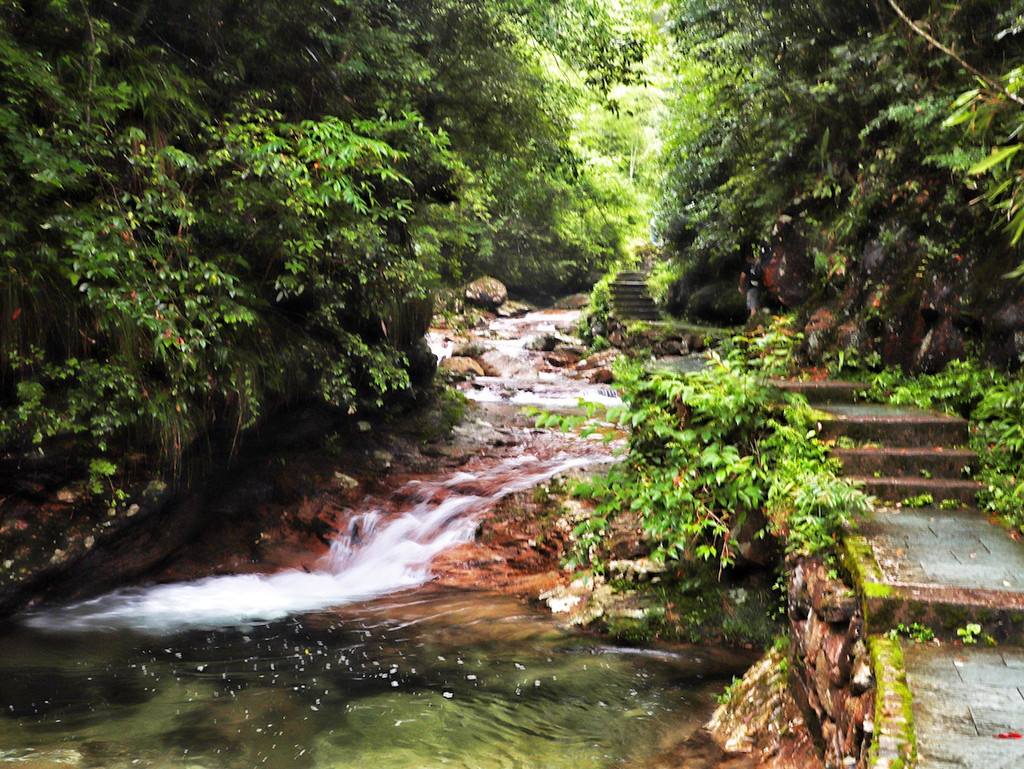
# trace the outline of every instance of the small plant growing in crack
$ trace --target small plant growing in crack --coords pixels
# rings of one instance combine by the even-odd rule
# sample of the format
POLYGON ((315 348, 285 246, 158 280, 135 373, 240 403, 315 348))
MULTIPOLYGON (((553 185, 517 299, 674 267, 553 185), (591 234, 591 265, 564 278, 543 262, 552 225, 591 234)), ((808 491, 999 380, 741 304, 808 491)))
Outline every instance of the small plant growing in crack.
POLYGON ((933 495, 926 493, 903 499, 900 504, 904 507, 913 508, 921 508, 930 506, 934 504, 934 499, 933 495))
POLYGON ((977 644, 978 640, 984 640, 987 644, 992 645, 996 644, 995 640, 990 636, 982 632, 981 624, 975 623, 969 623, 965 626, 957 629, 956 633, 964 645, 972 645, 977 644))
POLYGON ((885 634, 890 640, 895 640, 900 636, 906 637, 917 643, 929 642, 934 639, 934 632, 926 626, 916 621, 909 626, 901 622, 885 634))

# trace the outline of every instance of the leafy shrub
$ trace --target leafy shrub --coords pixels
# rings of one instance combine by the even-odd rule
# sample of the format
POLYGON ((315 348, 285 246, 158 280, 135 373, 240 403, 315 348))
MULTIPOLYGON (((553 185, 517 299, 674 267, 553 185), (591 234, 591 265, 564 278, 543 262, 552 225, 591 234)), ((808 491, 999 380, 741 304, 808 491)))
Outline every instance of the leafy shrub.
MULTIPOLYGON (((787 550, 812 553, 830 549, 850 516, 866 510, 870 500, 838 476, 835 463, 826 458, 824 448, 813 439, 814 413, 798 396, 787 405, 764 374, 787 365, 794 341, 789 333, 770 331, 763 336, 737 336, 726 356, 711 354, 706 368, 690 374, 650 373, 635 363, 629 372, 619 372, 625 390, 623 407, 608 409, 607 418, 630 431, 625 458, 606 475, 578 486, 577 493, 597 499, 596 513, 577 527, 572 564, 601 568, 601 547, 623 519, 637 522, 651 546, 652 558, 669 560, 714 560, 724 567, 735 562, 737 533, 751 515, 767 512, 768 524, 757 536, 773 534, 782 540, 787 550)), ((541 417, 542 422, 560 421, 558 417, 541 417)))
POLYGON ((869 383, 868 397, 875 400, 901 405, 941 411, 967 418, 993 388, 999 388, 1006 379, 999 371, 970 360, 956 360, 951 362, 939 373, 914 376, 909 376, 895 369, 886 369, 872 376, 869 383))
POLYGON ((795 373, 800 362, 800 347, 803 341, 803 333, 794 329, 798 319, 793 315, 780 315, 771 317, 767 324, 758 325, 746 333, 733 336, 724 346, 725 353, 738 365, 765 377, 782 377, 795 373))
POLYGON ((617 516, 626 511, 636 516, 652 545, 655 559, 715 558, 728 565, 734 556, 730 533, 751 511, 759 508, 763 499, 763 469, 752 449, 773 405, 767 386, 753 377, 732 376, 728 363, 717 357, 705 371, 683 376, 641 373, 625 382, 625 405, 608 410, 608 419, 630 430, 627 458, 607 473, 578 488, 576 492, 599 500, 595 515, 577 528, 576 563, 591 563, 597 546, 617 516))
POLYGON ((670 290, 675 283, 682 275, 681 267, 677 262, 669 260, 662 260, 655 263, 647 282, 650 293, 653 299, 659 306, 664 307, 668 304, 670 290))
POLYGON ((1006 453, 1011 460, 1018 462, 1024 461, 1024 382, 1017 380, 1005 380, 999 384, 992 383, 985 391, 973 412, 972 417, 975 421, 984 424, 987 437, 992 437, 1002 452, 1006 453))
POLYGON ((610 270, 596 283, 591 291, 589 301, 581 314, 577 324, 577 328, 581 338, 584 342, 593 347, 597 347, 602 344, 599 340, 607 336, 609 321, 612 311, 611 286, 614 282, 620 269, 616 267, 610 270))
POLYGON ((981 466, 975 476, 983 484, 979 496, 979 504, 988 511, 1001 516, 1017 529, 1024 529, 1024 383, 1008 380, 990 388, 981 399, 972 415, 973 422, 972 447, 980 454, 981 466))
POLYGON ((770 486, 767 496, 767 511, 772 533, 785 543, 786 552, 807 555, 823 553, 829 555, 833 552, 843 531, 856 518, 870 511, 871 499, 841 476, 838 461, 828 457, 826 448, 812 438, 812 434, 799 422, 791 419, 787 424, 780 424, 764 445, 774 453, 770 486))

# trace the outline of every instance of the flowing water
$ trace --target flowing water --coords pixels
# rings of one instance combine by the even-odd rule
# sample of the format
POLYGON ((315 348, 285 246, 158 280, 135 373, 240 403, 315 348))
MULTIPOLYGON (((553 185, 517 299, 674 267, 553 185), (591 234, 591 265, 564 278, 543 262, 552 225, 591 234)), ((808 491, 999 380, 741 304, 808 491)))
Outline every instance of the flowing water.
MULTIPOLYGON (((21 767, 323 767, 579 769, 642 764, 704 721, 722 684, 748 664, 749 658, 698 648, 629 649, 559 628, 549 615, 503 595, 431 585, 430 562, 439 552, 473 538, 479 516, 500 496, 533 487, 556 474, 609 461, 607 447, 577 439, 550 456, 515 455, 442 478, 416 480, 396 492, 404 507, 397 513, 368 508, 359 512, 315 569, 232 576, 122 590, 86 602, 20 617, 0 631, 0 763, 21 767)), ((553 376, 529 382, 529 399, 549 406, 575 392, 553 376)), ((520 388, 485 383, 474 390, 481 401, 523 400, 520 388)), ((509 339, 507 350, 522 350, 522 344, 509 339)))

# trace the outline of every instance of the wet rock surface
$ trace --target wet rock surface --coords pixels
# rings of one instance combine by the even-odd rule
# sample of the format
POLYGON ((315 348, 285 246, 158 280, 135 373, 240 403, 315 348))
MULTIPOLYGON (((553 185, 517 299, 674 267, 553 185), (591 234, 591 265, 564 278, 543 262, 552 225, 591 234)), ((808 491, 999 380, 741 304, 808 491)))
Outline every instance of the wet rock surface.
POLYGON ((735 682, 725 703, 718 708, 705 730, 696 733, 648 769, 823 769, 823 764, 805 726, 801 711, 789 692, 783 655, 773 650, 767 654, 748 671, 742 679, 735 682))
POLYGON ((871 722, 873 718, 875 687, 870 675, 863 673, 869 662, 863 620, 854 591, 836 576, 833 569, 820 559, 803 559, 789 564, 790 668, 792 672, 792 691, 805 712, 813 717, 815 730, 821 737, 830 766, 863 765, 870 745, 871 722))

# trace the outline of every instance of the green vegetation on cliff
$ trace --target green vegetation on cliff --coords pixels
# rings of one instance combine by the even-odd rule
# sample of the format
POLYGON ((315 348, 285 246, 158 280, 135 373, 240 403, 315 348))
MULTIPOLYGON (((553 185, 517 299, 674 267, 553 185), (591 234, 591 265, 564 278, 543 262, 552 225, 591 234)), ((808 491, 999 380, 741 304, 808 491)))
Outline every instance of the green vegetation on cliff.
MULTIPOLYGON (((764 244, 783 247, 789 272, 804 275, 807 285, 786 299, 793 310, 807 298, 834 303, 840 313, 858 317, 869 334, 884 336, 887 319, 905 310, 916 315, 922 294, 932 303, 936 283, 968 296, 967 284, 984 284, 990 298, 998 289, 1000 276, 1020 264, 1024 209, 1021 142, 1024 5, 1018 0, 993 3, 985 0, 860 0, 842 3, 715 0, 673 0, 669 21, 676 46, 677 92, 667 127, 661 227, 683 270, 707 275, 727 269, 735 277, 745 256, 758 254, 764 244), (880 305, 887 317, 870 315, 880 305)), ((977 307, 963 307, 964 323, 976 322, 988 306, 979 298, 977 307)))

